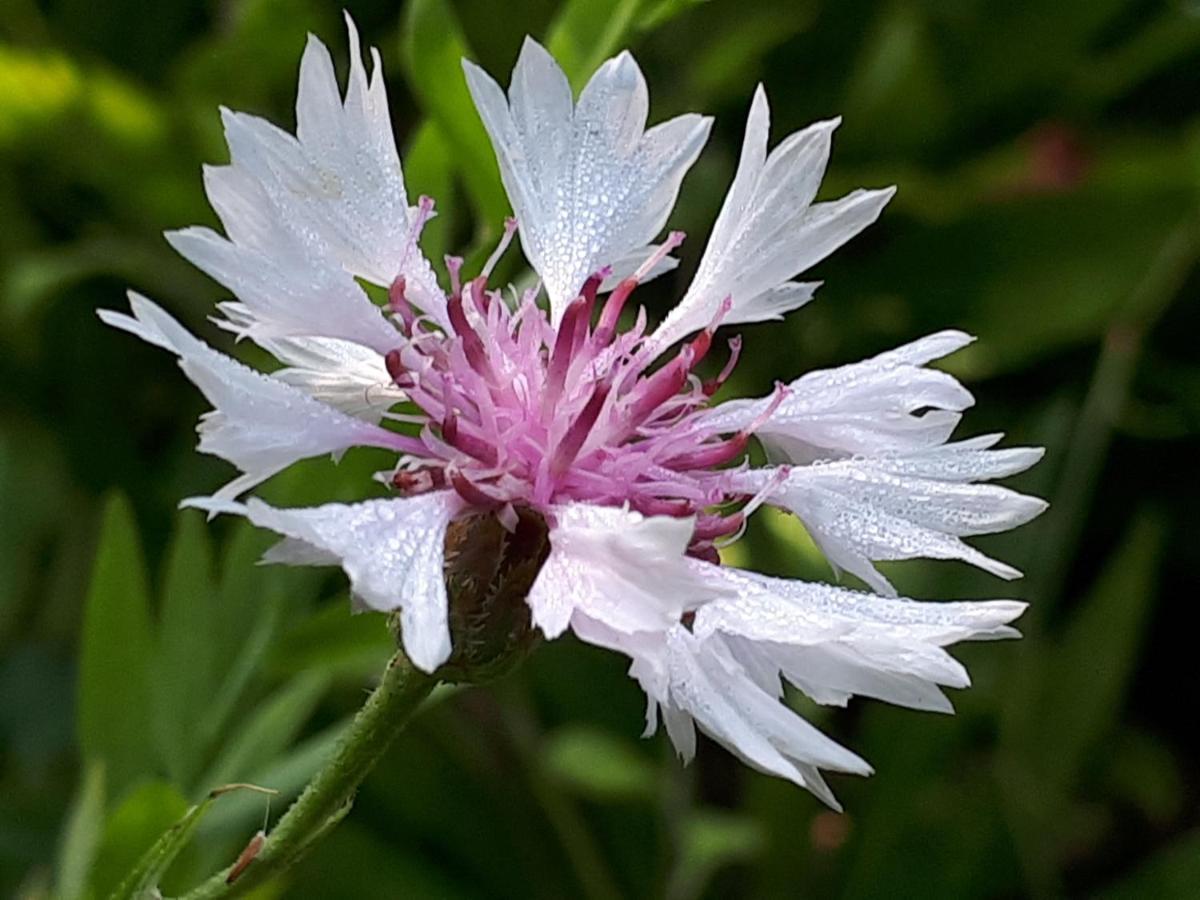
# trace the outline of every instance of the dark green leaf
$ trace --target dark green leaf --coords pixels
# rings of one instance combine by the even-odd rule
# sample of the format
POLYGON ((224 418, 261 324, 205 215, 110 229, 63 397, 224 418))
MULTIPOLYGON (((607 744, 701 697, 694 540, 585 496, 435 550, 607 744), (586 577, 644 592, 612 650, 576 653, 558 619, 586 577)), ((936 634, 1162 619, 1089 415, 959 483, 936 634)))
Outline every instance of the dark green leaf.
POLYGON ((463 180, 477 215, 480 240, 486 244, 489 235, 498 233, 509 208, 490 143, 469 94, 461 66, 462 59, 472 57, 460 25, 450 4, 444 0, 415 0, 408 5, 405 22, 404 49, 410 84, 428 115, 446 137, 459 178, 463 180))
POLYGON ((166 574, 161 606, 155 680, 153 686, 155 736, 163 762, 174 780, 180 785, 190 785, 204 749, 195 739, 194 724, 200 713, 211 701, 218 683, 218 672, 215 664, 217 633, 215 618, 217 598, 207 527, 199 513, 188 511, 179 516, 168 554, 166 574))
POLYGON ((582 727, 563 728, 548 736, 544 750, 543 763, 548 774, 573 790, 600 800, 653 799, 656 795, 656 776, 651 762, 629 742, 601 729, 582 727))
POLYGON ((146 575, 132 512, 125 498, 115 494, 107 503, 101 528, 99 545, 84 614, 80 668, 78 724, 83 758, 104 761, 111 791, 117 795, 137 777, 155 770, 150 703, 150 683, 154 653, 146 575))
POLYGON ((548 32, 546 46, 562 67, 575 90, 579 91, 599 65, 621 47, 644 5, 644 0, 616 0, 606 3, 599 3, 592 0, 566 0, 548 32))
POLYGON ((439 260, 451 250, 449 242, 454 234, 457 204, 454 189, 454 170, 452 162, 452 148, 440 128, 433 121, 426 121, 417 130, 404 159, 404 169, 406 184, 410 197, 426 195, 437 201, 437 214, 425 227, 421 236, 421 248, 430 260, 439 260))
POLYGON ((1155 601, 1158 564, 1165 534, 1161 519, 1145 511, 1135 518, 1123 543, 1100 576, 1095 588, 1072 618, 1053 655, 1056 663, 1047 680, 1048 699, 1037 733, 1044 749, 1045 766, 1041 774, 1052 784, 1069 784, 1076 778, 1087 752, 1108 735, 1120 714, 1145 626, 1155 601))
POLYGON ((189 811, 188 803, 174 786, 161 782, 144 782, 125 797, 108 819, 96 861, 91 882, 92 896, 96 898, 109 897, 122 883, 151 847, 189 811))
POLYGON ((58 900, 81 900, 85 897, 89 876, 104 827, 106 790, 104 764, 96 760, 87 766, 66 821, 58 857, 55 894, 58 900))
POLYGON ((222 784, 249 779, 252 773, 261 770, 289 746, 314 710, 328 687, 329 679, 327 674, 318 670, 299 676, 275 693, 240 721, 235 721, 231 735, 211 768, 201 782, 202 787, 209 789, 222 784))

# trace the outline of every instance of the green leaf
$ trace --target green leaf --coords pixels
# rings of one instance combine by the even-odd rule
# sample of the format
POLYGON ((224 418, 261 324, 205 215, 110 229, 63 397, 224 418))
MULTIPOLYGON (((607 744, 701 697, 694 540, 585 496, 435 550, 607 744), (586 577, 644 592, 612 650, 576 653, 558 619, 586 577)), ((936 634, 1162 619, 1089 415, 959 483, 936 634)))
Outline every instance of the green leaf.
POLYGON ((163 762, 176 784, 190 785, 205 749, 195 739, 194 724, 200 712, 212 699, 216 686, 217 674, 214 657, 216 592, 213 577, 212 554, 203 517, 199 513, 185 512, 179 518, 169 550, 160 616, 155 678, 152 691, 156 743, 163 762))
POLYGON ((228 545, 222 561, 220 587, 212 600, 214 666, 223 675, 194 723, 192 732, 199 747, 206 750, 217 744, 254 676, 259 670, 283 617, 284 591, 296 582, 287 571, 255 565, 270 540, 248 524, 240 524, 228 545))
POLYGON ((246 790, 261 793, 256 787, 242 784, 223 786, 210 792, 201 802, 191 807, 154 842, 138 861, 111 896, 109 900, 148 900, 160 897, 158 890, 161 881, 168 869, 191 839, 201 821, 216 800, 236 790, 246 790))
POLYGON ((1100 575, 1095 588, 1072 619, 1054 651, 1055 665, 1043 685, 1049 697, 1038 730, 1040 745, 1045 748, 1043 774, 1054 784, 1070 784, 1077 776, 1087 753, 1106 737, 1120 715, 1144 630, 1155 599, 1158 564, 1165 536, 1164 523, 1154 514, 1142 512, 1133 522, 1124 542, 1100 575))
POLYGON ((131 509, 123 497, 115 494, 106 504, 94 569, 85 605, 80 666, 78 727, 82 756, 88 760, 104 760, 111 791, 117 795, 138 776, 153 772, 155 757, 151 735, 150 684, 153 649, 145 569, 131 509))
POLYGON ((614 0, 608 3, 598 3, 593 0, 567 0, 549 30, 546 46, 562 67, 574 89, 579 91, 594 71, 621 46, 643 7, 645 0, 614 0))
POLYGON ((761 853, 766 844, 766 837, 760 824, 747 816, 710 809, 703 809, 695 812, 685 823, 678 858, 675 863, 668 892, 670 896, 699 897, 714 874, 726 865, 747 860, 761 853))
POLYGON ((470 881, 466 874, 446 861, 413 845, 398 842, 389 834, 357 825, 352 821, 339 826, 296 871, 294 882, 303 886, 307 895, 317 897, 352 897, 356 900, 392 900, 400 894, 396 886, 403 886, 402 896, 414 898, 437 898, 441 900, 466 900, 480 895, 470 888, 470 881), (373 861, 370 866, 361 865, 364 858, 373 861))
POLYGON ((85 897, 89 876, 103 831, 106 793, 104 763, 95 760, 87 766, 68 815, 62 836, 58 857, 55 896, 60 900, 74 900, 85 897))
POLYGON ((628 742, 600 729, 587 727, 568 727, 550 735, 544 749, 543 764, 548 774, 573 790, 600 800, 653 799, 657 793, 657 777, 653 765, 628 742))
POLYGON ((336 677, 366 680, 375 677, 395 651, 395 641, 387 627, 385 617, 377 614, 352 614, 348 598, 342 596, 323 604, 318 610, 287 630, 273 646, 270 668, 272 672, 289 676, 313 670, 320 670, 336 677))
POLYGON ((233 736, 203 780, 203 786, 208 787, 246 779, 256 770, 260 770, 289 746, 309 718, 329 686, 328 674, 317 671, 296 678, 263 703, 235 729, 233 736))
POLYGON ((462 59, 472 56, 458 20, 447 0, 415 0, 408 5, 404 34, 404 52, 410 85, 427 114, 443 133, 451 150, 451 157, 472 201, 478 219, 480 244, 486 244, 502 225, 509 208, 490 143, 469 94, 461 66, 462 59))
POLYGON ((730 814, 717 810, 700 810, 688 821, 685 833, 685 855, 695 864, 713 868, 735 861, 747 859, 758 853, 765 844, 765 836, 756 822, 744 816, 730 814))
POLYGON ((108 819, 94 869, 91 885, 93 897, 107 897, 114 892, 130 872, 166 831, 187 815, 189 804, 174 786, 160 781, 142 783, 124 799, 108 819))
MULTIPOLYGON (((252 773, 249 782, 279 792, 278 801, 285 805, 295 798, 321 766, 327 762, 336 745, 352 721, 352 716, 342 720, 303 741, 279 757, 262 765, 252 773)), ((264 805, 261 797, 240 793, 231 796, 207 817, 201 829, 201 837, 216 835, 224 837, 243 832, 246 827, 262 820, 264 805)))
POLYGON ((149 848, 111 896, 111 900, 140 900, 154 896, 154 892, 167 869, 186 845, 214 799, 211 795, 192 807, 149 848))
POLYGON ((1185 834, 1166 849, 1153 856, 1132 875, 1112 888, 1095 895, 1103 900, 1141 900, 1145 898, 1180 898, 1193 896, 1200 881, 1200 829, 1194 829, 1185 834))
POLYGON ((1120 715, 1147 619, 1155 599, 1158 564, 1165 537, 1164 523, 1156 514, 1144 510, 1137 515, 1121 545, 1100 574, 1090 594, 1077 607, 1063 634, 1050 645, 1034 637, 1023 648, 1022 667, 1010 681, 1010 696, 1002 731, 1003 749, 999 770, 1003 781, 1000 795, 1029 876, 1038 891, 1059 892, 1060 859, 1072 843, 1073 802, 1088 763, 1102 751, 1120 715))
POLYGON ((946 87, 939 74, 937 46, 918 5, 900 2, 887 5, 881 10, 848 85, 844 113, 847 124, 844 139, 852 148, 865 146, 892 155, 905 149, 920 149, 941 136, 953 115, 946 87))
POLYGON ((439 260, 448 252, 456 221, 452 156, 452 148, 441 129, 432 121, 426 120, 417 130, 404 159, 404 170, 406 185, 410 197, 426 195, 437 201, 437 215, 426 224, 421 236, 421 244, 426 256, 433 260, 439 260))
POLYGON ((655 30, 693 7, 709 2, 711 0, 660 0, 650 6, 642 17, 638 25, 639 30, 650 32, 655 30))

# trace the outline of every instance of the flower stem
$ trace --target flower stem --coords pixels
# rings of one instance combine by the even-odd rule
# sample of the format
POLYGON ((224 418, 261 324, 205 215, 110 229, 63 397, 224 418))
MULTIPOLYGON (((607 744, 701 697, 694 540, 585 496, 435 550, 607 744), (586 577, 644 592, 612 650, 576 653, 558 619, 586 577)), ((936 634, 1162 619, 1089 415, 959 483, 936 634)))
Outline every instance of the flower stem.
POLYGON ((436 679, 414 668, 402 651, 391 660, 378 687, 373 691, 340 740, 331 758, 272 829, 254 860, 231 884, 227 880, 233 864, 183 896, 180 900, 209 900, 239 896, 295 864, 348 810, 358 787, 436 684, 436 679))

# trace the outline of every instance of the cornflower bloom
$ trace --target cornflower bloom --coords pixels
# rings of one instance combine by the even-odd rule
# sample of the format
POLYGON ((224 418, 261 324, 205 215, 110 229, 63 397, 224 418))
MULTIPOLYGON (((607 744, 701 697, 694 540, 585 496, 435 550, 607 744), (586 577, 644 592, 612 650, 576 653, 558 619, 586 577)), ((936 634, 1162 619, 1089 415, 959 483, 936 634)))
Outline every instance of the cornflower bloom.
MULTIPOLYGON (((964 560, 1007 579, 1020 573, 963 542, 963 537, 1007 530, 1038 515, 1045 503, 989 483, 1036 463, 1039 448, 993 449, 1000 435, 949 440, 972 397, 954 377, 926 366, 972 341, 963 332, 943 331, 858 363, 807 374, 761 398, 712 403, 737 363, 739 340, 730 339, 728 360, 711 381, 695 375, 722 327, 778 318, 810 301, 819 284, 792 280, 877 219, 894 190, 859 190, 833 202, 814 202, 838 120, 818 122, 768 150, 769 108, 761 86, 751 104, 740 162, 692 282, 679 303, 656 328, 629 302, 639 285, 674 266, 680 232, 655 244, 712 121, 689 113, 646 129, 648 93, 641 71, 627 51, 601 65, 576 100, 561 69, 539 43, 525 41, 507 94, 480 68, 464 62, 467 84, 491 140, 515 215, 494 257, 469 278, 460 259, 447 258, 448 291, 419 249, 420 233, 435 210, 428 197, 410 205, 393 136, 378 51, 369 79, 348 17, 351 63, 343 97, 326 46, 311 36, 301 62, 294 136, 254 116, 221 110, 232 162, 203 171, 208 196, 226 232, 190 227, 167 235, 174 248, 234 294, 216 324, 272 352, 284 367, 265 376, 208 347, 147 298, 130 293, 132 316, 103 310, 102 319, 171 352, 214 407, 199 423, 199 449, 232 462, 242 474, 196 507, 240 515, 285 537, 265 557, 269 562, 342 566, 361 607, 398 613, 402 646, 417 668, 436 673, 454 665, 459 637, 447 589, 447 556, 477 551, 466 523, 485 521, 533 562, 520 608, 547 639, 565 633, 624 654, 647 697, 647 734, 662 720, 681 757, 694 754, 696 725, 757 769, 786 778, 837 805, 819 770, 868 774, 868 765, 781 703, 784 679, 818 703, 842 705, 855 693, 918 709, 951 711, 942 687, 965 688, 968 674, 943 648, 957 641, 1008 637, 1025 605, 1011 600, 923 603, 900 598, 873 563, 919 557, 964 560), (396 452, 387 498, 288 510, 239 496, 296 461, 361 446, 396 452), (764 503, 793 512, 834 567, 855 574, 877 593, 772 577, 721 565, 718 552, 764 503), (539 284, 503 291, 488 279, 515 230, 539 284), (772 464, 751 468, 747 448, 754 437, 772 464), (387 289, 387 304, 373 303, 362 282, 387 289)), ((495 555, 484 578, 502 578, 495 555)))

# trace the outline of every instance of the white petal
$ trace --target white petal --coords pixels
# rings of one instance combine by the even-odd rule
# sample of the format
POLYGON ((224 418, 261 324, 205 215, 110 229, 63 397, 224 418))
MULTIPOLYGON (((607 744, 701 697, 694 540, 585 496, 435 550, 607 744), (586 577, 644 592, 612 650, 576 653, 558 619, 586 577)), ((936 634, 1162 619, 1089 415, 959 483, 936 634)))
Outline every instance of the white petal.
POLYGON ((551 551, 528 596, 534 622, 551 639, 563 633, 576 609, 617 632, 663 631, 677 622, 686 608, 708 597, 707 585, 690 570, 684 556, 694 525, 692 518, 648 517, 626 509, 575 503, 553 509, 550 535, 551 551))
POLYGON ((322 402, 355 417, 377 424, 391 407, 405 399, 405 395, 395 384, 387 373, 384 357, 376 351, 355 343, 329 338, 298 338, 264 339, 261 345, 287 366, 271 374, 276 378, 300 389, 322 402))
POLYGON ((411 242, 411 213, 392 131, 378 52, 372 49, 374 71, 368 83, 356 30, 348 15, 351 69, 344 103, 327 48, 311 35, 302 59, 297 100, 297 139, 257 117, 222 111, 233 165, 208 183, 210 197, 232 239, 238 242, 256 219, 269 218, 292 234, 312 254, 327 258, 352 275, 386 287, 400 274, 407 278, 410 299, 438 321, 444 323, 445 300, 430 266, 411 242), (256 213, 230 198, 229 182, 248 179, 258 186, 268 205, 256 213))
POLYGON ((837 803, 817 772, 816 766, 868 775, 871 769, 859 757, 830 740, 780 702, 778 669, 768 660, 736 659, 722 635, 712 634, 702 640, 678 624, 665 631, 623 635, 577 611, 572 618, 572 628, 582 639, 631 656, 630 672, 648 696, 646 736, 654 732, 660 710, 669 736, 681 758, 688 762, 695 754, 695 725, 756 769, 785 778, 810 790, 837 809, 837 803))
MULTIPOLYGON (((791 383, 780 405, 754 433, 768 448, 772 459, 801 463, 854 455, 918 449, 943 444, 959 421, 961 412, 973 404, 973 397, 953 376, 921 366, 967 345, 973 338, 958 331, 943 331, 855 364, 811 372, 791 383)), ((769 409, 773 397, 756 400, 735 400, 719 405, 704 420, 704 426, 730 433, 747 427, 769 409)))
POLYGON ((574 110, 566 77, 544 48, 527 38, 514 71, 508 98, 494 81, 477 66, 464 61, 468 85, 497 155, 503 181, 519 222, 523 251, 545 283, 555 322, 590 274, 646 246, 664 225, 676 199, 680 184, 706 140, 712 120, 687 114, 645 131, 648 98, 644 78, 630 54, 623 53, 601 66, 584 89, 574 110))
POLYGON ((1015 636, 1015 632, 1006 626, 1025 611, 1025 603, 1008 600, 950 602, 921 602, 903 598, 889 598, 831 585, 769 576, 750 571, 692 561, 693 568, 703 568, 703 577, 718 581, 725 589, 725 595, 697 610, 693 631, 702 638, 717 630, 753 640, 792 644, 814 644, 851 637, 886 635, 897 640, 911 640, 943 646, 960 641, 1015 636))
POLYGON ((829 156, 832 134, 839 120, 822 121, 788 137, 767 156, 769 109, 764 89, 760 85, 751 106, 739 166, 694 279, 685 297, 651 337, 652 345, 660 351, 691 332, 708 326, 728 296, 732 305, 724 323, 733 324, 778 318, 811 299, 815 284, 791 285, 784 284, 825 257, 874 221, 895 190, 856 191, 836 202, 812 204, 829 156))
POLYGON ((886 598, 826 585, 765 576, 752 572, 714 566, 696 561, 693 566, 704 569, 707 578, 720 582, 734 594, 706 605, 696 613, 693 630, 702 639, 717 633, 725 635, 731 650, 744 667, 765 666, 776 678, 780 673, 817 702, 844 705, 851 695, 859 694, 918 709, 948 712, 953 710, 938 686, 965 687, 970 682, 964 669, 941 648, 956 641, 1004 638, 1018 635, 1008 624, 1023 612, 1026 605, 1012 600, 948 603, 886 598))
POLYGON ((234 464, 246 474, 225 487, 218 495, 228 497, 253 486, 300 459, 343 451, 355 445, 400 449, 403 439, 377 426, 343 414, 287 384, 253 370, 216 351, 191 335, 160 307, 132 291, 129 296, 133 317, 104 309, 98 314, 105 323, 132 332, 149 342, 176 354, 185 373, 200 389, 215 409, 201 417, 199 451, 215 454, 234 464))
POLYGON ((405 341, 348 273, 309 251, 291 232, 279 225, 275 231, 269 247, 235 243, 206 228, 194 227, 168 233, 167 239, 179 253, 236 295, 250 315, 242 331, 255 339, 294 336, 320 336, 353 341, 383 354, 400 346, 405 341))
POLYGON ((286 540, 264 556, 264 561, 322 565, 339 562, 349 578, 355 595, 369 608, 381 611, 400 610, 404 651, 418 668, 431 673, 449 657, 451 649, 444 570, 444 544, 447 525, 463 505, 454 492, 444 491, 404 498, 372 500, 350 505, 334 503, 312 508, 276 509, 252 497, 243 505, 198 500, 189 502, 204 509, 241 514, 256 525, 286 535, 286 540))
POLYGON ((736 659, 718 635, 701 641, 682 627, 677 627, 668 636, 671 705, 691 716, 702 729, 748 763, 759 770, 786 778, 802 786, 809 785, 795 763, 865 775, 871 773, 870 767, 858 756, 834 742, 779 701, 777 697, 763 690, 736 659))
MULTIPOLYGON (((890 583, 871 565, 872 561, 918 558, 962 559, 1001 577, 1018 578, 1021 572, 990 558, 962 542, 959 537, 1010 530, 1032 519, 1046 508, 1045 502, 1001 487, 970 482, 1009 475, 1035 463, 1042 453, 1032 447, 993 452, 981 448, 993 437, 905 453, 885 454, 789 468, 768 500, 796 513, 831 563, 852 572, 882 594, 895 595, 890 583)), ((765 486, 777 471, 763 468, 736 477, 748 488, 765 486)))

